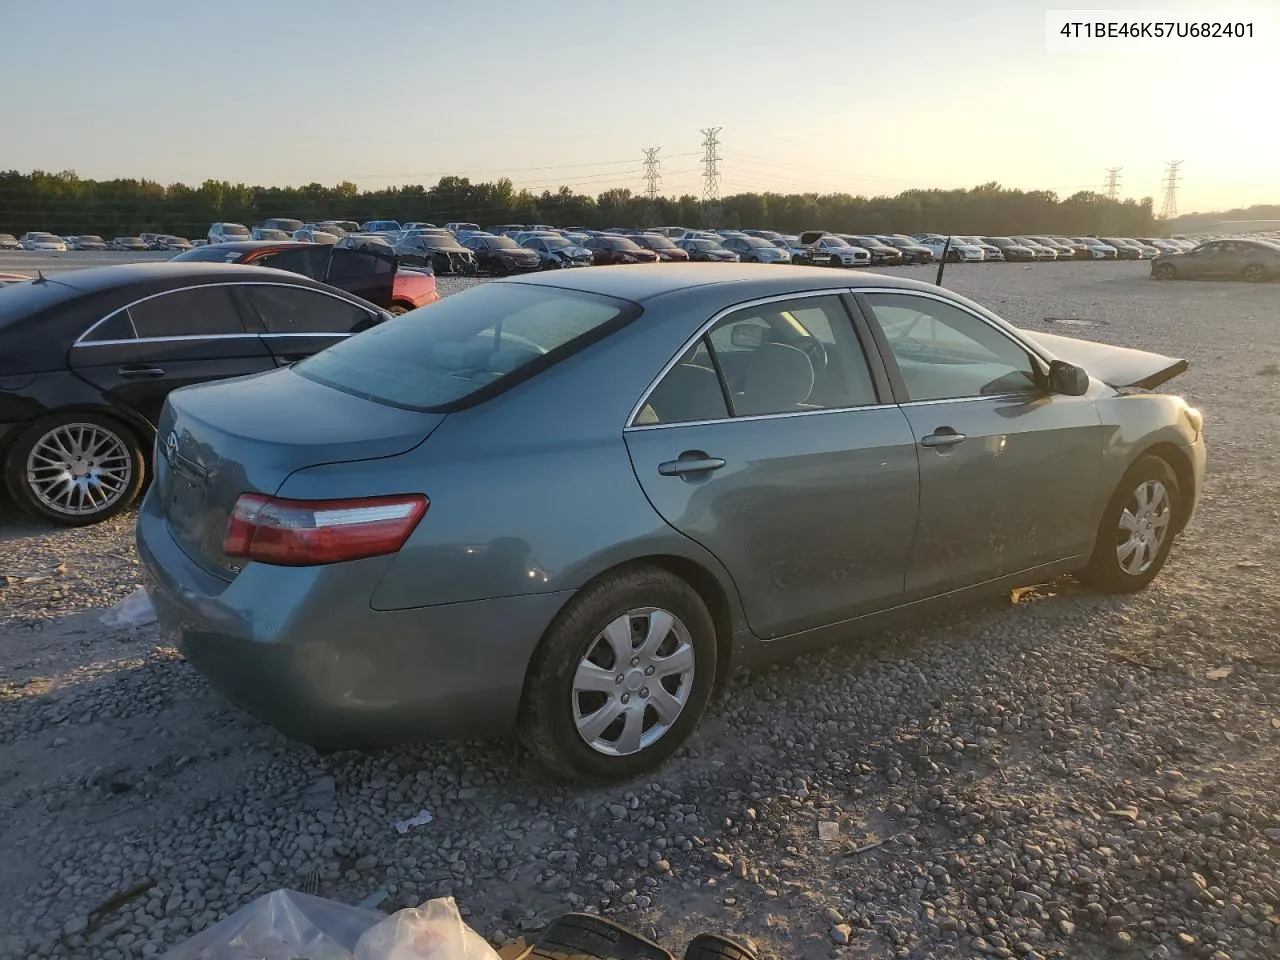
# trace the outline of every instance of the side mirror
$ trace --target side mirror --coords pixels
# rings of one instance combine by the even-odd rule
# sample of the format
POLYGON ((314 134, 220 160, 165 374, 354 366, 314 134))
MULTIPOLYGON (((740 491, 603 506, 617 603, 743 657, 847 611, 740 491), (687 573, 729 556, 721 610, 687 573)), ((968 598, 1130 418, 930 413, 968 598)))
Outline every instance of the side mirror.
POLYGON ((1068 396, 1082 396, 1088 392, 1090 380, 1089 375, 1081 368, 1061 360, 1053 360, 1050 365, 1049 378, 1049 388, 1053 393, 1068 396))
POLYGON ((746 323, 739 323, 732 327, 730 337, 732 346, 744 349, 755 349, 761 346, 764 341, 765 328, 756 324, 746 323))

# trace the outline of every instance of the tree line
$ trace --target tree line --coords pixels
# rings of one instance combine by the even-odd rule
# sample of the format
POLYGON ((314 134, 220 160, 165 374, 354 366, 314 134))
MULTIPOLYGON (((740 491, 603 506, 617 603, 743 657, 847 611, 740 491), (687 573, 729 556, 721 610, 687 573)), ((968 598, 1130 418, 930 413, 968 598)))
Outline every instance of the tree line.
POLYGON ((0 172, 0 233, 45 230, 59 235, 94 234, 108 237, 154 232, 202 238, 212 222, 229 221, 252 226, 269 217, 292 217, 306 221, 391 219, 438 223, 473 220, 482 226, 508 222, 596 228, 669 225, 760 228, 792 233, 819 228, 839 233, 948 232, 993 236, 1024 234, 1151 236, 1162 232, 1150 198, 1118 201, 1087 190, 1062 198, 1052 191, 1026 191, 989 183, 966 189, 914 189, 891 196, 866 196, 843 193, 743 193, 724 197, 712 206, 691 195, 650 199, 626 189, 609 189, 592 197, 565 186, 539 193, 516 188, 507 177, 486 183, 449 175, 432 186, 409 185, 362 191, 348 180, 329 187, 315 182, 299 187, 263 187, 210 179, 197 187, 134 179, 99 181, 80 178, 75 172, 0 172))

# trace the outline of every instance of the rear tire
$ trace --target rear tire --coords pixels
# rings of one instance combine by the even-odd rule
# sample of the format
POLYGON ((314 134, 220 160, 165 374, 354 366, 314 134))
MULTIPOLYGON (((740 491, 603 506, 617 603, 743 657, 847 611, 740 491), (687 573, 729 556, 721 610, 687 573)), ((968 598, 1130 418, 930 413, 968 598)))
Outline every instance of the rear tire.
POLYGON ((92 413, 65 413, 40 418, 18 434, 8 453, 4 469, 6 487, 15 503, 31 515, 62 526, 73 527, 96 524, 131 507, 146 481, 146 463, 142 447, 134 432, 116 419, 92 413), (72 471, 85 473, 77 486, 71 479, 72 471), (62 465, 68 478, 61 482, 58 466, 62 465))
POLYGON ((1247 264, 1242 273, 1243 278, 1249 282, 1264 282, 1267 278, 1267 271, 1261 264, 1247 264))
POLYGON ((521 739, 540 762, 562 777, 589 782, 626 781, 659 765, 683 743, 697 723, 712 693, 718 656, 714 623, 703 601, 689 584, 660 567, 642 564, 612 572, 583 588, 555 618, 535 653, 526 678, 519 728, 521 739))
POLYGON ((1168 263, 1162 263, 1155 266, 1152 276, 1158 280, 1164 281, 1176 279, 1177 275, 1176 267, 1172 264, 1168 263))
POLYGON ((389 313, 394 316, 400 316, 416 308, 412 305, 402 301, 397 301, 392 303, 388 310, 389 313))
POLYGON ((1104 511, 1100 524, 1094 551, 1088 565, 1080 574, 1081 579, 1104 593, 1131 593, 1145 588, 1163 568, 1175 538, 1175 529, 1181 509, 1181 497, 1176 474, 1166 461, 1154 455, 1144 455, 1130 467, 1104 511))

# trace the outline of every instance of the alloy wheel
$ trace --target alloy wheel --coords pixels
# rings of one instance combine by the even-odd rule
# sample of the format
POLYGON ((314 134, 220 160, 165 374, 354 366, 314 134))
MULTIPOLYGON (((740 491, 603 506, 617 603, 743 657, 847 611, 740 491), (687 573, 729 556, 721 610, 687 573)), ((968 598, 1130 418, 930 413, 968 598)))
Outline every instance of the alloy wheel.
POLYGON ((27 458, 26 473, 28 486, 38 501, 50 510, 70 517, 100 512, 112 506, 130 489, 134 465, 128 446, 120 436, 98 424, 73 422, 57 426, 38 439, 27 458))
POLYGON ((1252 282, 1259 282, 1265 279, 1265 272, 1262 266, 1258 264, 1249 264, 1244 268, 1243 275, 1246 280, 1252 282))
POLYGON ((1164 484, 1158 480, 1146 480, 1137 487, 1121 514, 1117 532, 1117 561, 1122 571, 1133 576, 1140 576, 1154 564, 1168 536, 1172 517, 1170 496, 1164 484))
POLYGON ((677 616, 658 607, 635 608, 614 619, 592 639, 574 675, 571 694, 573 717, 577 731, 587 745, 599 753, 611 756, 629 756, 653 745, 672 728, 683 711, 694 685, 695 653, 690 630, 677 616))

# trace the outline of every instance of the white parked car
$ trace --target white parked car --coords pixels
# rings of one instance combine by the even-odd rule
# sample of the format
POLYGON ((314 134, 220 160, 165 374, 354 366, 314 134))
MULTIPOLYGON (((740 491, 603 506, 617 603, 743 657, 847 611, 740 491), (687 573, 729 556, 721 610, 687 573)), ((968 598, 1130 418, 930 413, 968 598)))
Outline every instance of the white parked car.
POLYGON ((946 237, 926 237, 918 240, 921 245, 930 249, 936 259, 941 259, 945 246, 947 250, 947 261, 952 262, 979 262, 986 259, 983 248, 970 243, 965 243, 954 237, 948 248, 946 237))
POLYGON ((70 248, 75 250, 82 251, 103 250, 107 249, 107 245, 101 236, 94 235, 80 235, 75 240, 74 245, 68 240, 70 248))
POLYGON ((207 238, 209 243, 218 243, 232 241, 241 241, 250 239, 250 230, 242 224, 227 222, 213 223, 208 231, 207 238))
POLYGON ((50 233, 44 232, 28 232, 21 240, 21 245, 24 250, 48 252, 66 252, 67 246, 63 239, 50 233))

